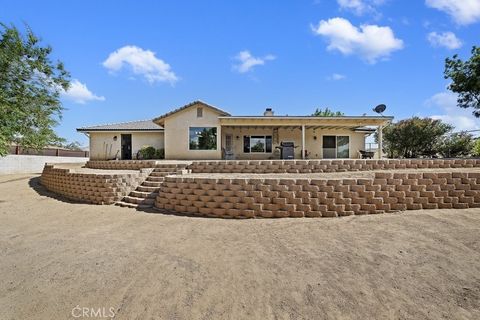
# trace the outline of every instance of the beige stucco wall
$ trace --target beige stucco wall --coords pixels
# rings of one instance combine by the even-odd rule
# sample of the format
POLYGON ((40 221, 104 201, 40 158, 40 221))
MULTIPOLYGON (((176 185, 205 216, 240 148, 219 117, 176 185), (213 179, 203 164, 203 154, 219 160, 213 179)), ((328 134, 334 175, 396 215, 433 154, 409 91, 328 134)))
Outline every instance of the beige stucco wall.
POLYGON ((132 157, 135 157, 137 152, 144 146, 152 146, 158 149, 164 148, 164 132, 90 132, 90 159, 95 160, 100 160, 113 159, 117 154, 119 159, 121 156, 121 134, 132 134, 132 157), (114 142, 114 136, 117 136, 117 140, 114 142))
MULTIPOLYGON (((225 136, 232 133, 233 139, 233 144, 235 159, 266 159, 279 157, 279 151, 275 152, 275 146, 278 146, 281 141, 293 141, 299 147, 295 149, 295 159, 301 159, 301 144, 302 140, 300 128, 292 129, 286 129, 280 128, 278 131, 278 141, 273 138, 273 153, 243 153, 243 135, 273 135, 273 128, 259 127, 258 129, 237 127, 224 127, 222 130, 222 146, 225 146, 225 136)), ((365 150, 365 134, 356 132, 349 130, 320 130, 306 129, 305 134, 305 148, 309 153, 309 159, 319 159, 323 158, 322 145, 322 135, 344 135, 350 137, 350 158, 358 158, 358 150, 365 150), (317 137, 316 141, 313 136, 317 137)))
POLYGON ((203 108, 203 117, 197 119, 197 106, 193 106, 165 118, 163 123, 165 135, 165 159, 176 159, 180 160, 187 159, 196 159, 200 160, 209 159, 221 159, 221 129, 219 125, 218 113, 207 107, 200 105, 198 106, 203 108), (217 127, 217 150, 189 150, 189 127, 217 127))

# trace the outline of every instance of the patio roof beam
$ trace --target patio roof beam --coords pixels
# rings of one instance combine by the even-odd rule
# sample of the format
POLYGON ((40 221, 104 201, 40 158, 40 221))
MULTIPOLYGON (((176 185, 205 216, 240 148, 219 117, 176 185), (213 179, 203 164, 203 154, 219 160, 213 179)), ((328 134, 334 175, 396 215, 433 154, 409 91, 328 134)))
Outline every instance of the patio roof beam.
POLYGON ((220 125, 245 126, 282 126, 280 127, 289 126, 294 126, 299 128, 303 125, 308 126, 338 126, 345 127, 374 126, 385 125, 391 121, 393 117, 325 117, 321 118, 317 117, 219 117, 220 125))

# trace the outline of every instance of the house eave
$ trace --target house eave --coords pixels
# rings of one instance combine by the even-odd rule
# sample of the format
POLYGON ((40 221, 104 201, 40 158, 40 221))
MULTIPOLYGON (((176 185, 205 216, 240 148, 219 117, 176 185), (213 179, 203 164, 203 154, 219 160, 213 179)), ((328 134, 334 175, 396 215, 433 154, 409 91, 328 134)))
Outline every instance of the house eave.
POLYGON ((79 132, 164 132, 164 129, 153 130, 151 129, 89 129, 77 128, 76 131, 79 132))

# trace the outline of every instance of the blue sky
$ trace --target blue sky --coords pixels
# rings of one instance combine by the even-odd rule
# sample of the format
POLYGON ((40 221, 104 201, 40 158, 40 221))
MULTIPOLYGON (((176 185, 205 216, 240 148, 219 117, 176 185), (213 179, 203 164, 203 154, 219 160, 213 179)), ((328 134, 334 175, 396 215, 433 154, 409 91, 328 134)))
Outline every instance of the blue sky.
POLYGON ((65 138, 87 144, 87 137, 75 132, 75 128, 88 125, 146 119, 154 117, 198 98, 237 115, 260 115, 266 107, 272 107, 277 114, 309 115, 318 107, 329 107, 349 115, 372 114, 371 108, 380 103, 388 105, 386 113, 400 119, 416 115, 437 117, 456 125, 458 129, 476 129, 480 123, 467 111, 455 107, 455 96, 446 91, 447 80, 443 79, 444 58, 456 53, 467 58, 473 45, 480 45, 480 0, 345 0, 245 1, 4 1, 0 10, 0 21, 21 26, 26 22, 54 51, 54 57, 63 61, 74 79, 72 89, 63 96, 65 111, 57 132, 65 138))

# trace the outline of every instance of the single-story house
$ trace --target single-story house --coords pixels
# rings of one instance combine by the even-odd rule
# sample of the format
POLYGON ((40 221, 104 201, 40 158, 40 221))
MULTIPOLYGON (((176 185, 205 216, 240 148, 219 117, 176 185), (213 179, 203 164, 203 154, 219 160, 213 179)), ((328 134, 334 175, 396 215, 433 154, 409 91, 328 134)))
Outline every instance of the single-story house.
MULTIPOLYGON (((164 149, 166 159, 186 160, 245 159, 311 159, 360 158, 360 151, 365 150, 365 138, 376 131, 382 136, 382 127, 392 121, 393 117, 381 116, 345 116, 327 117, 305 116, 278 116, 268 107, 262 116, 233 116, 227 112, 201 101, 195 101, 151 120, 137 121, 78 128, 77 131, 87 134, 90 140, 90 156, 92 160, 125 159, 136 159, 138 151, 146 145, 164 149)), ((378 149, 383 148, 380 142, 378 149)))

